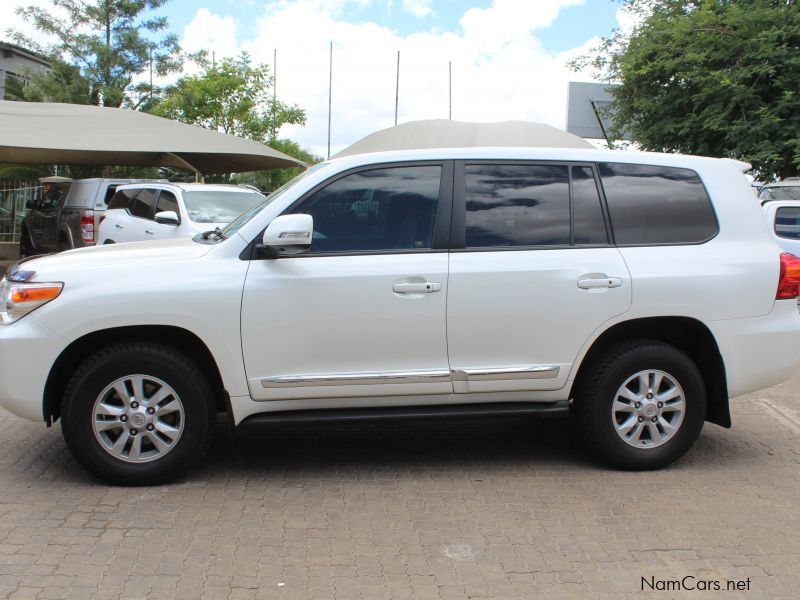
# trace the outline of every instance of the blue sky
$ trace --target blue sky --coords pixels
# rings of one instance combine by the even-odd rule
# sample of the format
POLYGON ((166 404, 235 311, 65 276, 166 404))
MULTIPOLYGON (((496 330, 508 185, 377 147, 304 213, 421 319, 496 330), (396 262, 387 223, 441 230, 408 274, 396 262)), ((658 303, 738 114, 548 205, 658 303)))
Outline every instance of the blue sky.
MULTIPOLYGON (((374 2, 364 5, 355 4, 347 8, 347 20, 356 23, 373 22, 387 27, 405 35, 424 29, 435 29, 445 31, 456 31, 460 29, 459 20, 467 7, 486 8, 492 4, 491 0, 477 0, 466 2, 462 0, 434 0, 431 4, 431 13, 421 18, 403 10, 399 0, 394 2, 374 2)), ((591 37, 608 34, 617 24, 615 13, 620 7, 620 2, 612 0, 586 0, 585 4, 565 7, 551 26, 537 31, 537 36, 547 50, 556 53, 578 46, 591 37)), ((257 18, 269 2, 252 0, 173 0, 165 5, 163 12, 169 19, 172 30, 179 33, 191 22, 198 8, 203 7, 216 14, 228 14, 236 19, 244 36, 252 36, 256 29, 257 18)), ((534 3, 540 0, 518 0, 524 2, 534 3)))
MULTIPOLYGON (((573 72, 568 66, 569 59, 584 54, 615 27, 629 28, 635 22, 621 10, 622 2, 611 0, 172 0, 156 12, 167 17, 183 48, 190 52, 206 49, 218 59, 247 52, 254 62, 272 65, 274 50, 278 52, 278 99, 306 110, 307 122, 304 126, 285 126, 280 133, 319 155, 327 154, 329 43, 334 46, 334 68, 331 149, 333 153, 367 134, 393 125, 397 52, 401 51, 399 121, 447 118, 451 99, 447 65, 452 63, 452 113, 455 120, 484 122, 526 120, 565 128, 568 81, 590 81, 590 74, 573 72)), ((32 34, 32 26, 15 15, 15 7, 31 4, 50 6, 50 0, 0 0, 0 30, 12 26, 32 34)), ((197 65, 187 64, 182 73, 160 83, 168 83, 182 74, 197 72, 197 65)))

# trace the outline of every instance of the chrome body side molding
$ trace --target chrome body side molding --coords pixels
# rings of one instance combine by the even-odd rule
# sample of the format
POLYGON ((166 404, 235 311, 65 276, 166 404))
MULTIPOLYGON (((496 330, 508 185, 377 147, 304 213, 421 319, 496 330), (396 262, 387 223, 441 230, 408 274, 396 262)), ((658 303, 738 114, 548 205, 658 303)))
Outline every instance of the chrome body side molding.
POLYGON ((430 383, 449 380, 451 375, 449 370, 423 370, 421 371, 397 371, 370 373, 354 373, 313 375, 297 375, 262 378, 261 383, 262 387, 271 388, 352 385, 371 385, 405 383, 430 383))
POLYGON ((453 381, 481 381, 504 380, 537 379, 546 379, 558 377, 557 376, 561 367, 548 365, 537 365, 533 366, 506 368, 467 369, 453 370, 453 381))
POLYGON ((372 385, 406 383, 426 383, 439 382, 451 379, 455 381, 480 381, 505 380, 545 379, 558 377, 560 366, 537 365, 524 367, 448 370, 399 371, 329 374, 289 375, 261 378, 262 388, 281 388, 350 385, 372 385))

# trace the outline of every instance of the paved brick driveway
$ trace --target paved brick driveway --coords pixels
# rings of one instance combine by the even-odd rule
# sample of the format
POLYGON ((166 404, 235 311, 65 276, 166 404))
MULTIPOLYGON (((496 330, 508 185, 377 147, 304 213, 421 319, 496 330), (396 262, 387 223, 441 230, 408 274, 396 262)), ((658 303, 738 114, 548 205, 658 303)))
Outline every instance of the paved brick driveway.
MULTIPOLYGON (((798 598, 800 589, 800 375, 788 384, 735 401, 735 428, 730 432, 708 425, 695 449, 684 460, 665 471, 639 474, 609 471, 591 463, 576 449, 565 422, 510 419, 482 422, 270 427, 228 434, 222 426, 211 457, 184 482, 164 488, 110 488, 87 476, 68 455, 59 432, 0 413, 0 597, 23 598, 466 598, 620 597, 641 595, 642 576, 655 584, 691 575, 699 580, 750 580, 744 598, 798 598)), ((692 597, 673 591, 645 592, 655 598, 692 597)), ((694 592, 698 598, 721 596, 694 592)))

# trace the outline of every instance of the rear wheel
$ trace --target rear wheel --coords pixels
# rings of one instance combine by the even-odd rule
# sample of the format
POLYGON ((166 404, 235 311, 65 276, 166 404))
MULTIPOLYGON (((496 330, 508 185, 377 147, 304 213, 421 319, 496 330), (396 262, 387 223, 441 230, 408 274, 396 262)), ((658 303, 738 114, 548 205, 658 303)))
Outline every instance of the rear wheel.
POLYGON ((167 482, 181 475, 203 456, 210 442, 213 431, 215 402, 204 374, 191 360, 172 348, 147 342, 113 345, 96 353, 81 365, 68 384, 62 404, 62 430, 67 444, 77 459, 88 471, 110 483, 126 485, 149 485, 167 482))
POLYGON ((67 239, 65 235, 59 235, 57 242, 57 248, 58 252, 65 251, 71 249, 67 239))
POLYGON ((614 467, 635 470, 659 469, 680 458, 695 442, 703 426, 706 409, 706 395, 702 376, 693 361, 677 347, 655 341, 626 342, 608 350, 591 365, 589 374, 577 391, 574 412, 582 437, 589 451, 614 467))

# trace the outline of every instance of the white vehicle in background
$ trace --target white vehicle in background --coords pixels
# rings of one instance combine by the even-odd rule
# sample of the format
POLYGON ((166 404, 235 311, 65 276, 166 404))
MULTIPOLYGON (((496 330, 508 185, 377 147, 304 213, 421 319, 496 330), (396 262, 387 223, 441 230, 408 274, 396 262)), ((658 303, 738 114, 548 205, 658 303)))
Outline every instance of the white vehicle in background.
MULTIPOLYGON (((796 256, 800 256, 800 200, 776 200, 765 202, 762 207, 771 232, 778 244, 786 251, 796 256)), ((797 190, 800 196, 800 185, 797 190)))
POLYGON ((191 183, 150 183, 119 186, 106 211, 99 228, 98 241, 99 245, 157 239, 168 239, 193 236, 200 233, 224 227, 241 213, 265 199, 263 195, 251 189, 240 186, 191 183))
POLYGON ((790 177, 780 181, 767 184, 761 187, 758 193, 759 201, 763 204, 772 201, 791 200, 800 201, 800 178, 796 177, 790 177))

